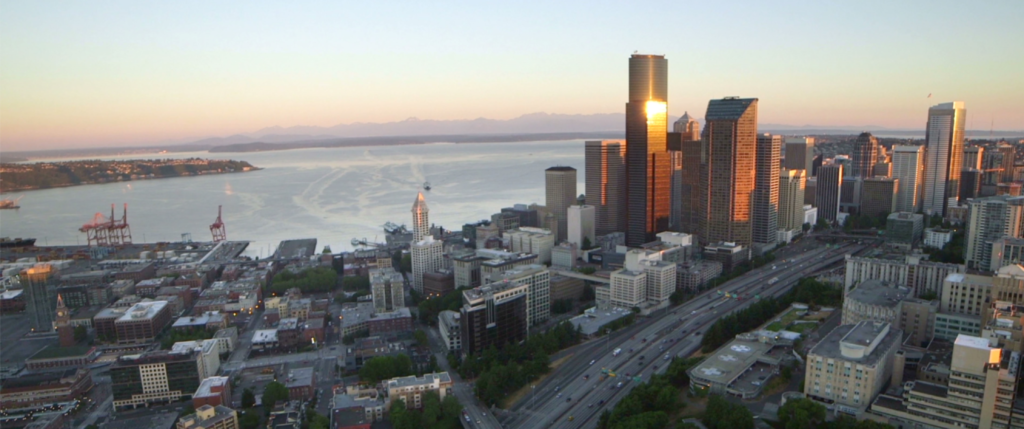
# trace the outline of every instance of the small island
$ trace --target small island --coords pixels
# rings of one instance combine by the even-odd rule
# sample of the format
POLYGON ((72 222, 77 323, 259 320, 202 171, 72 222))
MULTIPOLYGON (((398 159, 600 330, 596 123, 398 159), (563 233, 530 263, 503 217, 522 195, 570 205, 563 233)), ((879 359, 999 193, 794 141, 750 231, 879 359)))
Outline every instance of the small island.
POLYGON ((133 160, 106 161, 102 160, 82 160, 59 162, 17 163, 0 163, 0 192, 22 191, 81 185, 188 176, 235 173, 259 170, 245 161, 188 158, 182 159, 133 160))

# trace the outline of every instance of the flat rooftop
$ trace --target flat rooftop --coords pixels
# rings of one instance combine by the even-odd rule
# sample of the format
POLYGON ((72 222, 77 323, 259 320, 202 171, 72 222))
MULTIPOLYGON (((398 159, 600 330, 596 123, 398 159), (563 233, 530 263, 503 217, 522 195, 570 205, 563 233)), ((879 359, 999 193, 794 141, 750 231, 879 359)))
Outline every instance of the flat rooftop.
POLYGON ((737 338, 720 348, 694 368, 690 370, 691 376, 714 383, 728 386, 735 380, 742 375, 757 362, 758 358, 768 352, 773 346, 765 343, 737 338))
POLYGON ((213 392, 212 389, 216 386, 223 387, 227 386, 230 380, 229 377, 219 377, 215 376, 204 379, 195 393, 192 397, 198 397, 200 398, 220 395, 220 392, 213 392))
POLYGON ((39 360, 48 359, 67 358, 85 356, 96 350, 95 348, 87 346, 61 347, 52 346, 48 346, 39 351, 27 360, 39 360))
POLYGON ((868 366, 874 366, 879 362, 883 354, 891 347, 893 343, 900 342, 902 337, 902 331, 891 327, 884 337, 871 353, 860 359, 856 359, 844 356, 841 350, 841 343, 845 341, 863 346, 865 341, 870 342, 877 334, 873 331, 869 332, 866 328, 850 336, 856 327, 873 325, 869 322, 863 322, 856 325, 841 325, 836 327, 813 347, 810 353, 828 359, 836 359, 854 362, 868 366))
POLYGON ((573 317, 570 321, 573 325, 579 327, 584 335, 593 335, 597 333, 599 329, 609 323, 634 313, 628 309, 615 308, 607 310, 600 310, 595 307, 587 310, 584 314, 573 317))
POLYGON ((316 254, 316 249, 317 239, 313 238, 301 239, 285 240, 280 243, 274 255, 274 258, 307 258, 316 254))
POLYGON ((410 376, 404 377, 399 377, 388 380, 387 384, 389 388, 397 388, 432 384, 436 381, 440 383, 451 383, 451 378, 447 372, 437 373, 425 374, 421 377, 410 376))
POLYGON ((253 335, 252 343, 256 344, 277 342, 277 329, 265 329, 263 330, 256 330, 253 335))
POLYGON ((903 287, 895 287, 878 280, 868 280, 861 283, 854 289, 847 294, 847 298, 870 305, 888 307, 896 307, 902 300, 910 295, 910 289, 903 287))
POLYGON ((288 371, 285 382, 286 387, 296 387, 309 386, 313 385, 314 367, 307 367, 305 368, 299 368, 288 371))
POLYGON ((140 302, 134 305, 125 312, 124 315, 117 319, 117 322, 127 322, 139 320, 151 319, 156 316, 159 312, 167 306, 168 302, 166 301, 149 301, 147 302, 140 302))
POLYGON ((179 414, 175 412, 161 413, 154 412, 140 417, 130 418, 120 418, 108 421, 100 425, 100 429, 169 429, 173 428, 179 414))

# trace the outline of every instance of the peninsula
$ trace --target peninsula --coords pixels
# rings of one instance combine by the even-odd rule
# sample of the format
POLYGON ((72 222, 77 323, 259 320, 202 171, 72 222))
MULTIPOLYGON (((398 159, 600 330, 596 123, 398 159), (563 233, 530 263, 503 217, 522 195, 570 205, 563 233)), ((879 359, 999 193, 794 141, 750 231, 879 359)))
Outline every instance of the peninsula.
POLYGON ((188 176, 247 172, 259 169, 245 161, 188 158, 182 159, 128 160, 81 160, 58 162, 18 163, 0 163, 0 192, 22 191, 81 185, 188 176))

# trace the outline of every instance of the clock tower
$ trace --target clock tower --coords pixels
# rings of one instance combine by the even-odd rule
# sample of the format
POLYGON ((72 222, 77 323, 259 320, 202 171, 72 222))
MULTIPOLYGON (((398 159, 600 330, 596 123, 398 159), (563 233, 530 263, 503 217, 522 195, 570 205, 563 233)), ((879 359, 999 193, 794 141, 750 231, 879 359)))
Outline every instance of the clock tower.
POLYGON ((59 343, 61 347, 71 347, 75 345, 74 334, 74 328, 70 324, 70 316, 68 308, 65 305, 63 301, 62 296, 58 294, 57 301, 56 316, 55 323, 59 338, 59 343))

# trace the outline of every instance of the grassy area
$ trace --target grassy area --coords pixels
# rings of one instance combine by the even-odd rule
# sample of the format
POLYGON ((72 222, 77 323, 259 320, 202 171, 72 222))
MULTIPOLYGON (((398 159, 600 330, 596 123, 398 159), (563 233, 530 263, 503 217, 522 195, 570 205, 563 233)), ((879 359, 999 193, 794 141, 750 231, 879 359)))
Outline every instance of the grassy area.
POLYGON ((787 328, 788 331, 795 332, 803 334, 805 332, 816 329, 818 327, 818 323, 795 323, 787 328))
MULTIPOLYGON (((531 386, 538 385, 552 373, 553 371, 551 371, 518 390, 507 397, 501 405, 501 409, 508 409, 526 395, 530 394, 531 386)), ((549 367, 554 370, 569 360, 573 356, 570 354, 551 363, 549 367)))
POLYGON ((769 324, 765 329, 771 331, 776 332, 780 331, 784 329, 791 323, 799 318, 796 309, 790 309, 777 320, 769 324))

